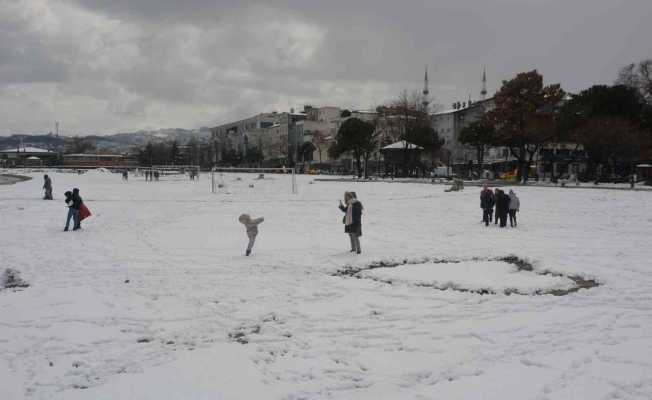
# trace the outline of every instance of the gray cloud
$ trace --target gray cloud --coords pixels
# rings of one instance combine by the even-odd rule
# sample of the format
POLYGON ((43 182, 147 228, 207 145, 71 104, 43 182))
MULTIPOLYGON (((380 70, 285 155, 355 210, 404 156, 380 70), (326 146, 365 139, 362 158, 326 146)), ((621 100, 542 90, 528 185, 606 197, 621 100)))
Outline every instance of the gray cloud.
POLYGON ((478 97, 482 67, 487 66, 490 94, 517 72, 537 68, 548 82, 560 82, 566 90, 576 91, 596 83, 613 82, 620 66, 652 56, 651 27, 652 7, 647 0, 509 0, 407 1, 403 2, 359 1, 306 2, 297 0, 254 2, 201 0, 75 0, 0 0, 0 134, 50 131, 55 119, 61 120, 66 133, 108 133, 129 129, 212 125, 258 112, 299 107, 305 103, 369 108, 391 99, 403 90, 420 90, 424 66, 429 65, 432 95, 446 107, 454 101, 478 97))

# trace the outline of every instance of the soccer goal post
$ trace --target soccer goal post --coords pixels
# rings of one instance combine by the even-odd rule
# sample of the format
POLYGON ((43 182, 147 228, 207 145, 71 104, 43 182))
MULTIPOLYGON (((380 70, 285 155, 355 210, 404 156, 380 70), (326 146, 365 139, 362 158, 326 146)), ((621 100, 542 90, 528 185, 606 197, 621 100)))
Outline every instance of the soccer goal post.
POLYGON ((229 192, 229 187, 242 187, 246 184, 249 188, 254 186, 253 182, 258 181, 263 181, 271 179, 278 179, 287 182, 292 194, 298 194, 298 189, 295 168, 258 168, 214 167, 211 170, 211 193, 229 192))

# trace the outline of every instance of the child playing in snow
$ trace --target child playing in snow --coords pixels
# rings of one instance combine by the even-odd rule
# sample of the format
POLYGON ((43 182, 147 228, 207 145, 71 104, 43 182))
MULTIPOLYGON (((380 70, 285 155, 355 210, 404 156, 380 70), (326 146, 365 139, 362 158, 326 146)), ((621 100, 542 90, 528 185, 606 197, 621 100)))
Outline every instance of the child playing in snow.
POLYGON ((249 239, 248 245, 246 251, 246 256, 250 256, 258 231, 258 225, 264 221, 263 217, 253 219, 247 214, 241 214, 238 219, 246 228, 246 232, 249 239))

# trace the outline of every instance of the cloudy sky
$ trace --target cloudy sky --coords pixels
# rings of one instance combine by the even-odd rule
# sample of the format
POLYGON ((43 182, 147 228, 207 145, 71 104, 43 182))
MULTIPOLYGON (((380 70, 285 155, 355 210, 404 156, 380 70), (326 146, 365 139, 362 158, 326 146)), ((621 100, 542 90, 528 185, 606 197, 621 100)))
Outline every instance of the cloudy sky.
POLYGON ((652 57, 652 0, 469 0, 441 1, 269 0, 264 2, 217 0, 0 0, 0 134, 52 132, 55 120, 60 120, 63 134, 104 134, 148 128, 212 126, 260 112, 298 108, 305 104, 368 108, 389 101, 402 91, 421 90, 425 65, 429 68, 431 95, 444 109, 457 100, 479 97, 482 69, 486 64, 490 94, 500 87, 500 82, 522 71, 538 68, 547 82, 560 82, 567 91, 577 91, 596 83, 612 83, 622 65, 652 57))

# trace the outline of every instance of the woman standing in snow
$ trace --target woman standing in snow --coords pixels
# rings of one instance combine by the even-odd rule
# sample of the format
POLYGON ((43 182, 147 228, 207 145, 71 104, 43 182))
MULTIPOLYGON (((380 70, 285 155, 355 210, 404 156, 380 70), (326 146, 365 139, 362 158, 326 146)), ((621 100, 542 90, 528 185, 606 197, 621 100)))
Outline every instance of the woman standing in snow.
POLYGON ((350 251, 359 254, 361 253, 360 240, 360 236, 362 235, 361 226, 361 218, 363 207, 361 203, 357 199, 355 192, 344 192, 344 200, 345 204, 344 205, 340 199, 339 209, 345 213, 343 221, 345 228, 345 232, 350 236, 351 249, 350 251))
POLYGON ((520 201, 519 199, 513 190, 509 190, 509 211, 510 226, 514 228, 517 224, 516 218, 516 214, 520 209, 520 201))

